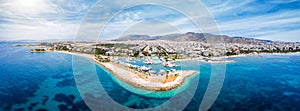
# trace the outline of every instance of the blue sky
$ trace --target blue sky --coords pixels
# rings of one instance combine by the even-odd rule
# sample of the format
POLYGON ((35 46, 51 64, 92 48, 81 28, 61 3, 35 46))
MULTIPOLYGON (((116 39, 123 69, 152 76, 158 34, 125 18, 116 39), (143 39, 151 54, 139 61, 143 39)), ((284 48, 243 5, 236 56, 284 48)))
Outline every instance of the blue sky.
MULTIPOLYGON (((32 39, 38 40, 51 39, 72 39, 74 38, 81 23, 86 14, 89 12, 92 17, 86 19, 86 23, 91 24, 86 28, 87 36, 90 33, 96 33, 100 31, 94 24, 103 24, 108 21, 102 21, 103 18, 107 17, 107 14, 115 13, 119 11, 117 1, 107 0, 103 0, 99 2, 95 0, 10 0, 0 0, 0 40, 9 40, 32 39), (100 11, 90 9, 98 6, 100 11)), ((228 1, 218 0, 201 0, 200 3, 204 4, 214 18, 214 19, 222 34, 232 36, 239 36, 284 41, 296 41, 300 42, 300 0, 232 0, 228 1)), ((160 6, 148 5, 142 5, 123 10, 110 21, 103 33, 103 39, 109 39, 116 38, 123 34, 137 33, 153 35, 158 35, 193 31, 198 32, 192 22, 187 19, 184 15, 175 10, 160 6), (163 22, 168 24, 161 23, 163 22)), ((177 1, 181 3, 183 8, 189 7, 185 0, 177 1)), ((198 9, 190 9, 192 11, 198 9)), ((200 12, 198 16, 202 16, 200 12)), ((205 28, 209 27, 201 27, 205 28)))

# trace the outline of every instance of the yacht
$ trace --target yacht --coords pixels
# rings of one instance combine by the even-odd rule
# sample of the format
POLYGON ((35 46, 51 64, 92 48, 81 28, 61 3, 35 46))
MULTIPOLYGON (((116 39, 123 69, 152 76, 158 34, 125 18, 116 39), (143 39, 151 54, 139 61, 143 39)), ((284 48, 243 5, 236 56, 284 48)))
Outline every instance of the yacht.
POLYGON ((178 65, 170 63, 171 62, 165 62, 162 64, 166 67, 178 67, 178 65))

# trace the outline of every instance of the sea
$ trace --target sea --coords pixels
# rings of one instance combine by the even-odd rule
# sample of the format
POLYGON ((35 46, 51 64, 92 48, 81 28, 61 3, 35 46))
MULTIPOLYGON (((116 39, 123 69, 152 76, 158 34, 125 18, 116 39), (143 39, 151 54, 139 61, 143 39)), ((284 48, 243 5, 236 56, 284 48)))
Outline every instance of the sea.
POLYGON ((300 111, 300 53, 288 54, 261 54, 262 57, 250 56, 230 58, 236 62, 230 64, 216 65, 202 63, 191 60, 176 62, 180 67, 176 68, 178 70, 197 70, 198 73, 190 77, 178 88, 168 91, 161 92, 157 91, 149 91, 136 88, 124 82, 119 80, 107 70, 87 58, 79 56, 55 52, 33 53, 29 52, 30 48, 22 46, 15 46, 18 44, 36 44, 32 42, 0 42, 0 110, 7 111, 82 111, 99 110, 103 111, 122 110, 153 110, 176 111, 180 110, 191 111, 205 110, 216 111, 300 111))

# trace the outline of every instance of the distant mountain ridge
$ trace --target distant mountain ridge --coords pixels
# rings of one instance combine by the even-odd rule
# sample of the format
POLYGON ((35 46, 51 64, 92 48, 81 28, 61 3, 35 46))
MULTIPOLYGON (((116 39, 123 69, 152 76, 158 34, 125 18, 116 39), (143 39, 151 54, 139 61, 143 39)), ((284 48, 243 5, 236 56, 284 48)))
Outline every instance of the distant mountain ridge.
POLYGON ((244 43, 263 42, 273 42, 270 40, 263 40, 251 38, 239 37, 230 37, 226 35, 217 35, 206 33, 200 33, 188 32, 184 34, 172 34, 160 36, 152 36, 152 37, 148 35, 130 35, 124 36, 114 40, 115 41, 124 41, 143 40, 160 40, 179 41, 195 41, 212 42, 216 42, 216 41, 228 43, 244 43))

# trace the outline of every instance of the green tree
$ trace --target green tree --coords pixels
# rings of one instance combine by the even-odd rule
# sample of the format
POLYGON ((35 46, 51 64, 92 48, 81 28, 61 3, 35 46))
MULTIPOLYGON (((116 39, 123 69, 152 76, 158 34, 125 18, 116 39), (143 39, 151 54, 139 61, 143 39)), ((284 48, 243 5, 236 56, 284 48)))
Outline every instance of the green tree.
POLYGON ((95 55, 105 55, 108 50, 103 49, 99 48, 96 48, 95 51, 95 55))

